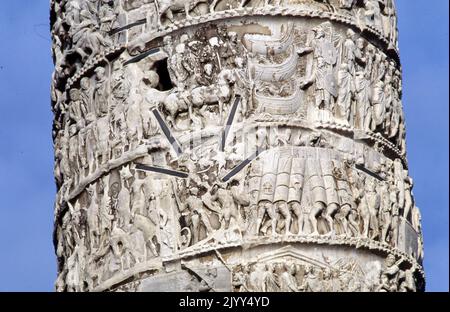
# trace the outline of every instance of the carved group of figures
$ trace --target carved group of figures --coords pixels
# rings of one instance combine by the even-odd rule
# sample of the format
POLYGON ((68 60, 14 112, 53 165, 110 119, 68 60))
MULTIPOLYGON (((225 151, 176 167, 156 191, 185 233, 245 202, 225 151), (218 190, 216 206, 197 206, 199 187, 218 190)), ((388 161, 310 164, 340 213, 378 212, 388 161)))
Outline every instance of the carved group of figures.
POLYGON ((347 30, 346 37, 342 38, 333 34, 329 24, 325 23, 313 30, 314 38, 311 44, 307 44, 307 48, 300 51, 302 53, 312 53, 312 66, 307 72, 307 76, 301 84, 305 89, 314 84, 315 108, 328 110, 333 116, 358 129, 380 133, 395 144, 400 150, 405 151, 405 142, 404 119, 401 98, 401 74, 397 67, 396 63, 364 39, 357 36, 351 29, 347 30))
POLYGON ((61 225, 56 232, 57 238, 57 253, 60 263, 63 267, 57 283, 58 290, 77 291, 84 291, 91 290, 115 274, 120 273, 132 268, 136 264, 148 261, 160 256, 168 251, 172 252, 180 246, 176 236, 172 234, 177 228, 172 224, 174 217, 169 210, 164 209, 170 202, 172 197, 171 192, 160 188, 155 188, 155 181, 139 172, 124 165, 120 170, 103 177, 99 181, 88 186, 87 191, 68 204, 68 209, 62 218, 61 225))
MULTIPOLYGON (((273 77, 285 72, 287 76, 278 77, 268 82, 260 82, 268 78, 254 77, 257 92, 270 93, 270 97, 257 101, 261 104, 282 100, 291 107, 296 106, 305 111, 309 121, 321 121, 326 122, 335 121, 362 130, 379 133, 396 145, 404 154, 405 148, 405 125, 401 98, 402 94, 401 73, 395 61, 391 59, 365 39, 356 35, 354 31, 349 28, 344 36, 328 21, 315 27, 302 36, 307 38, 301 40, 302 34, 295 35, 296 52, 290 52, 285 61, 279 64, 272 62, 270 52, 264 59, 273 66, 260 66, 261 75, 265 76, 270 69, 277 73, 273 77), (300 66, 300 60, 293 62, 287 60, 294 59, 295 53, 306 60, 304 66, 300 66), (298 89, 306 90, 303 99, 297 99, 293 94, 298 93, 298 89), (299 67, 304 72, 304 76, 298 76, 295 66, 299 67), (300 82, 292 87, 291 81, 294 77, 300 82), (286 93, 286 88, 295 90, 286 93), (294 71, 288 68, 293 67, 294 71), (305 103, 295 103, 300 101, 305 103)), ((250 50, 258 50, 258 46, 254 45, 250 50)), ((269 46, 269 41, 259 43, 269 46)))
MULTIPOLYGON (((279 153, 268 151, 250 164, 244 171, 246 178, 242 178, 239 174, 226 183, 216 181, 225 163, 220 161, 220 155, 216 154, 195 160, 186 155, 178 161, 178 166, 190 173, 188 179, 179 179, 174 194, 180 215, 181 240, 185 240, 185 247, 213 240, 225 242, 242 239, 243 237, 311 236, 323 235, 333 237, 339 236, 343 238, 364 238, 398 247, 400 226, 405 222, 410 224, 420 236, 420 216, 413 200, 412 189, 413 182, 399 159, 392 162, 383 161, 376 166, 376 172, 365 171, 351 157, 343 161, 328 154, 329 150, 304 147, 296 155, 289 146, 279 153)), ((419 258, 423 252, 419 245, 419 258)))
POLYGON ((230 105, 231 100, 235 94, 246 92, 245 88, 239 93, 239 78, 245 64, 242 47, 235 32, 229 31, 224 27, 205 27, 199 29, 192 35, 182 34, 176 39, 170 36, 163 37, 163 48, 167 55, 167 69, 173 89, 161 103, 155 103, 165 115, 170 126, 175 130, 185 130, 200 129, 210 125, 222 125, 230 105), (184 120, 184 127, 180 126, 184 120))
POLYGON ((55 176, 60 186, 64 179, 75 185, 84 177, 88 176, 110 161, 119 158, 126 152, 132 153, 136 147, 150 141, 159 133, 159 127, 152 112, 152 103, 145 99, 146 90, 156 87, 159 83, 159 77, 157 73, 151 70, 144 73, 135 68, 124 71, 120 59, 113 64, 103 67, 97 67, 93 78, 84 77, 80 81, 79 87, 70 89, 68 104, 64 105, 64 115, 63 130, 58 131, 55 148, 56 159, 55 176))
POLYGON ((52 18, 53 50, 55 61, 55 67, 58 78, 67 77, 82 66, 83 64, 99 54, 114 44, 114 40, 110 35, 111 30, 117 27, 117 18, 120 13, 121 7, 117 1, 109 0, 62 0, 54 2, 52 18))
POLYGON ((355 259, 340 259, 332 263, 327 263, 321 266, 293 261, 258 263, 260 262, 239 265, 234 269, 232 279, 233 290, 237 292, 376 292, 413 292, 417 291, 415 272, 415 268, 406 269, 400 269, 400 265, 405 259, 398 260, 392 255, 388 255, 382 268, 376 265, 366 270, 362 269, 355 259))
POLYGON ((249 170, 246 193, 251 194, 246 218, 248 231, 256 235, 287 235, 293 233, 305 235, 341 235, 345 237, 363 237, 397 246, 398 232, 401 218, 417 225, 417 220, 414 221, 416 208, 413 201, 411 191, 412 181, 398 159, 391 165, 380 165, 379 170, 388 174, 381 181, 355 168, 351 160, 343 163, 323 156, 318 158, 314 154, 306 157, 297 157, 286 153, 285 157, 267 157, 264 161, 251 163, 249 170))

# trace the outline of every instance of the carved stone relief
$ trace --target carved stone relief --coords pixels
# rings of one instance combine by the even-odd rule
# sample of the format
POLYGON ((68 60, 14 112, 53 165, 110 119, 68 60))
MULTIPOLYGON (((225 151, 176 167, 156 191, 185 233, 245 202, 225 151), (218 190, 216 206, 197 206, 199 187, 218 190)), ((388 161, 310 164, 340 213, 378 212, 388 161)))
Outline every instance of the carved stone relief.
POLYGON ((52 108, 54 113, 55 175, 58 191, 55 207, 55 245, 60 271, 56 285, 57 291, 140 291, 144 290, 213 291, 423 291, 423 247, 419 211, 415 204, 406 160, 405 125, 401 97, 401 70, 396 53, 397 32, 394 4, 390 1, 240 1, 221 0, 175 1, 118 1, 64 0, 52 2, 52 24, 54 43, 55 70, 52 88, 52 108), (264 248, 265 253, 275 252, 280 257, 258 258, 242 251, 248 245, 264 248), (301 254, 297 246, 321 245, 323 257, 313 253, 301 254), (364 249, 364 255, 336 252, 337 245, 343 250, 364 249), (361 260, 370 257, 369 267, 361 260), (283 242, 293 245, 282 250, 283 242))

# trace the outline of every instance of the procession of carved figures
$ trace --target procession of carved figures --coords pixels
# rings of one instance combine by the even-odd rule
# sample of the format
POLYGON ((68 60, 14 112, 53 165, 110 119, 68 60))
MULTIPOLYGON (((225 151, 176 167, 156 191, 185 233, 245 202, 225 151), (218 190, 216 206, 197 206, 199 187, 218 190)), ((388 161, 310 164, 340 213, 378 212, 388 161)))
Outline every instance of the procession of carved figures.
POLYGON ((276 261, 248 263, 236 266, 232 278, 233 290, 237 292, 416 292, 416 286, 415 268, 405 269, 399 268, 404 259, 397 260, 395 256, 389 255, 385 260, 383 266, 379 267, 378 263, 369 263, 364 269, 359 265, 357 260, 352 258, 337 259, 333 264, 328 258, 320 265, 290 260, 286 261, 276 261))
MULTIPOLYGON (((423 255, 420 214, 412 195, 413 182, 406 167, 405 126, 402 103, 401 68, 388 49, 395 49, 397 40, 395 10, 392 0, 269 1, 215 0, 178 1, 174 0, 55 0, 51 17, 55 66, 52 88, 52 108, 55 115, 54 125, 55 175, 57 186, 55 241, 59 272, 56 288, 61 291, 91 291, 118 275, 130 272, 140 264, 159 263, 167 257, 250 241, 318 239, 340 244, 401 251, 421 264, 423 255), (316 11, 353 18, 354 28, 319 19, 256 18, 249 15, 238 20, 205 23, 143 40, 173 24, 222 11, 250 8, 278 9, 284 7, 316 11), (365 33, 366 28, 375 29, 391 43, 389 47, 365 33), (143 42, 150 43, 146 51, 139 51, 143 42), (145 164, 151 172, 136 165, 145 164)), ((249 263, 234 267, 231 280, 236 291, 415 291, 419 267, 408 267, 409 260, 389 255, 382 270, 370 277, 351 258, 319 266, 291 262, 249 263)))
POLYGON ((297 155, 288 152, 262 157, 251 164, 242 183, 237 179, 227 183, 210 182, 214 174, 204 170, 189 158, 181 160, 193 174, 187 179, 155 180, 149 175, 125 166, 89 186, 84 194, 72 203, 68 203, 69 209, 57 231, 58 255, 65 264, 66 276, 62 275, 69 290, 88 290, 110 277, 115 273, 129 269, 134 265, 161 256, 170 255, 191 246, 206 246, 213 241, 222 243, 242 241, 249 237, 306 236, 326 236, 358 239, 363 238, 381 242, 396 248, 401 220, 408 220, 420 233, 420 219, 410 191, 410 179, 398 160, 380 171, 387 172, 386 181, 380 181, 354 168, 351 159, 343 163, 329 157, 332 152, 319 151, 319 158, 310 156, 318 153, 312 148, 297 155))

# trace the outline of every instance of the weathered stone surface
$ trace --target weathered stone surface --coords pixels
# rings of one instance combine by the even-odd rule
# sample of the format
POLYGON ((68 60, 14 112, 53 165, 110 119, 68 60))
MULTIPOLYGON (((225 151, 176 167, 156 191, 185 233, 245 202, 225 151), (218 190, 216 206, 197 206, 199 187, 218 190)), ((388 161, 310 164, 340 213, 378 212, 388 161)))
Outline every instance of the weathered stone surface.
POLYGON ((98 0, 52 0, 51 18, 55 67, 52 88, 52 107, 54 112, 55 174, 58 191, 55 208, 55 244, 59 267, 57 291, 424 291, 423 250, 420 215, 412 194, 413 182, 407 170, 400 62, 398 57, 395 7, 391 0, 264 1, 218 0, 98 0))

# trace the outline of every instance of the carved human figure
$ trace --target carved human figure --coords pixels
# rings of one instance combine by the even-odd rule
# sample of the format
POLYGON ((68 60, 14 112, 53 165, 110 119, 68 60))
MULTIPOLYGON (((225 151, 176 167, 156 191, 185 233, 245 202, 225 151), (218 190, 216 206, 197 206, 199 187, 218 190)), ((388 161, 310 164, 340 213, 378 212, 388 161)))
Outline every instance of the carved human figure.
POLYGON ((305 183, 308 187, 309 192, 310 190, 311 206, 312 206, 310 210, 309 219, 312 229, 311 235, 319 235, 318 224, 317 219, 319 215, 327 209, 327 199, 324 182, 321 175, 320 166, 316 159, 309 158, 306 160, 305 171, 305 183))
POLYGON ((98 216, 99 216, 99 209, 97 192, 95 184, 91 184, 87 189, 87 192, 89 196, 90 201, 86 211, 87 213, 87 221, 89 232, 90 249, 93 250, 99 246, 99 239, 101 234, 100 232, 98 216))
POLYGON ((83 77, 80 81, 80 99, 84 104, 86 107, 86 123, 89 123, 95 120, 96 110, 92 98, 91 91, 92 93, 91 83, 90 79, 87 77, 83 77))
POLYGON ((192 226, 193 244, 194 244, 200 241, 200 226, 202 225, 206 228, 207 236, 208 236, 214 231, 210 223, 209 218, 205 209, 205 205, 203 201, 198 196, 198 188, 192 187, 189 191, 190 194, 187 198, 185 202, 180 210, 188 216, 190 220, 192 226))
POLYGON ((121 228, 126 230, 131 220, 131 212, 130 208, 131 202, 131 196, 129 188, 129 183, 128 181, 132 176, 128 166, 125 166, 120 170, 121 186, 119 193, 118 193, 116 210, 117 216, 117 226, 121 228))
MULTIPOLYGON (((193 72, 191 67, 189 63, 189 59, 186 56, 186 45, 184 42, 180 42, 180 43, 176 45, 175 50, 173 54, 169 54, 168 65, 169 72, 171 80, 175 86, 177 86, 182 91, 185 87, 185 83, 189 76, 191 72, 193 72)), ((169 38, 165 40, 169 43, 169 38)))
POLYGON ((78 156, 80 168, 80 173, 82 172, 84 176, 85 171, 84 169, 88 167, 87 153, 86 140, 86 128, 83 128, 79 130, 77 135, 78 139, 78 149, 77 147, 78 152, 78 156))
POLYGON ((95 70, 95 75, 96 73, 95 79, 94 96, 94 100, 96 107, 97 116, 103 116, 108 113, 109 105, 109 93, 107 79, 106 72, 105 68, 101 67, 97 67, 95 70))
POLYGON ((140 110, 142 115, 143 125, 143 133, 145 137, 150 138, 155 135, 159 131, 159 127, 155 119, 153 114, 152 109, 159 104, 164 101, 167 94, 164 92, 157 90, 160 82, 160 78, 156 71, 152 70, 145 73, 143 80, 146 89, 148 88, 144 96, 144 100, 141 102, 141 106, 140 110))
POLYGON ((341 235, 354 235, 354 225, 350 222, 350 226, 348 219, 354 205, 352 196, 353 196, 346 176, 343 169, 335 167, 333 171, 333 175, 336 181, 336 185, 340 203, 340 207, 338 212, 334 216, 335 223, 341 227, 341 235))
POLYGON ((263 282, 262 287, 262 291, 265 292, 275 292, 279 291, 279 285, 278 276, 275 272, 275 265, 271 263, 267 263, 269 264, 265 264, 265 269, 263 273, 263 277, 262 280, 263 282))
POLYGON ((107 163, 110 157, 110 130, 109 117, 105 116, 98 119, 94 125, 95 127, 96 143, 97 141, 96 157, 98 160, 98 164, 103 164, 107 163))
POLYGON ((379 209, 380 211, 381 199, 380 194, 376 190, 376 184, 373 179, 367 178, 366 181, 366 189, 365 193, 367 201, 368 207, 368 211, 370 216, 369 223, 369 228, 371 233, 368 237, 372 239, 376 239, 379 235, 378 215, 379 209))
POLYGON ((99 225, 101 234, 105 237, 107 237, 110 235, 112 228, 112 222, 114 218, 111 212, 111 205, 109 181, 109 177, 105 176, 100 182, 101 190, 101 196, 99 202, 99 225))
POLYGON ((380 218, 381 234, 380 238, 380 242, 386 242, 389 231, 391 228, 391 224, 392 220, 391 215, 391 199, 389 190, 387 182, 382 182, 379 188, 378 187, 378 192, 381 197, 380 218))
POLYGON ((288 205, 291 212, 293 216, 297 217, 297 224, 298 234, 303 234, 305 233, 309 215, 309 211, 307 211, 309 205, 301 205, 303 198, 304 176, 305 168, 303 159, 299 158, 293 158, 292 161, 288 200, 288 205))
POLYGON ((306 273, 305 284, 303 287, 304 290, 308 292, 318 292, 322 291, 322 280, 320 276, 320 268, 313 266, 309 266, 307 267, 306 268, 306 273))
POLYGON ((222 229, 227 230, 232 226, 237 226, 238 213, 235 201, 230 191, 226 189, 224 185, 215 184, 211 190, 212 195, 211 200, 213 202, 218 202, 221 208, 221 225, 222 229))
POLYGON ((127 139, 130 145, 129 149, 131 150, 138 146, 141 141, 143 137, 143 123, 141 111, 142 104, 143 98, 139 93, 138 89, 133 89, 131 93, 125 116, 126 116, 126 129, 127 139))
POLYGON ((256 235, 260 235, 259 234, 261 230, 265 214, 269 217, 271 224, 271 226, 272 236, 276 236, 277 215, 276 210, 274 204, 267 200, 263 200, 258 203, 258 208, 256 226, 256 235))
POLYGON ((355 81, 353 76, 351 73, 349 65, 343 62, 338 72, 338 84, 339 88, 337 101, 337 105, 338 111, 337 116, 339 117, 350 125, 353 124, 353 115, 352 106, 356 88, 355 85, 355 81))
POLYGON ((348 29, 346 33, 346 38, 343 44, 342 50, 341 63, 342 64, 343 63, 347 64, 349 73, 353 76, 355 73, 356 60, 359 55, 357 55, 360 50, 357 47, 355 43, 355 38, 356 34, 355 33, 352 29, 348 29))
POLYGON ((85 118, 87 114, 87 111, 86 104, 82 99, 81 95, 81 91, 78 89, 71 89, 70 92, 70 99, 71 101, 69 105, 69 114, 70 118, 74 121, 78 129, 84 128, 85 124, 85 118))
POLYGON ((398 242, 398 237, 400 222, 400 207, 397 200, 398 200, 397 192, 398 191, 394 190, 390 193, 392 197, 391 202, 391 213, 392 217, 391 222, 392 235, 391 240, 390 242, 392 246, 396 247, 398 242), (392 201, 394 199, 394 195, 396 200, 392 201))
POLYGON ((85 142, 87 157, 88 166, 88 170, 89 174, 94 172, 96 163, 97 149, 98 149, 97 144, 97 139, 96 128, 94 124, 91 124, 87 127, 86 132, 86 138, 85 142))
POLYGON ((412 196, 413 180, 412 178, 406 175, 405 182, 405 193, 404 191, 405 196, 405 200, 403 210, 403 217, 407 220, 411 221, 411 213, 414 205, 414 201, 412 196))
POLYGON ((314 34, 314 39, 309 44, 310 48, 306 48, 305 52, 313 51, 313 65, 309 76, 300 83, 301 88, 305 88, 314 83, 315 85, 315 108, 327 110, 331 112, 334 111, 334 103, 338 94, 337 85, 333 71, 337 61, 338 53, 334 43, 340 39, 336 36, 334 36, 325 29, 331 29, 332 26, 326 22, 313 29, 314 34))
POLYGON ((370 78, 371 74, 371 70, 372 47, 368 45, 364 53, 364 46, 365 44, 364 39, 360 38, 357 41, 356 45, 358 49, 358 54, 362 55, 362 57, 357 59, 357 63, 355 77, 355 99, 356 101, 355 124, 359 129, 363 129, 368 130, 365 123, 366 117, 368 122, 371 118, 371 83, 370 78))
POLYGON ((340 205, 340 201, 334 173, 336 166, 335 162, 327 159, 320 158, 321 172, 326 195, 326 208, 322 214, 328 224, 328 235, 335 235, 334 221, 333 217, 339 210, 340 205))
POLYGON ((380 10, 379 0, 364 0, 364 10, 365 22, 367 26, 371 26, 376 28, 380 31, 382 31, 381 11, 380 10))
POLYGON ((135 170, 135 174, 133 183, 131 186, 131 197, 132 195, 131 212, 132 216, 138 214, 146 216, 147 214, 147 196, 148 196, 145 192, 146 180, 139 178, 139 172, 135 170))
POLYGON ((283 272, 280 276, 280 290, 283 292, 297 292, 298 288, 297 281, 295 277, 297 271, 296 267, 294 263, 289 264, 284 262, 283 267, 284 265, 284 270, 283 272))
POLYGON ((395 255, 389 254, 385 260, 384 267, 381 273, 380 278, 380 284, 378 288, 378 292, 394 292, 398 290, 398 281, 400 269, 399 266, 404 261, 403 257, 396 261, 395 255))
POLYGON ((68 158, 71 170, 71 176, 75 178, 77 178, 79 173, 79 168, 81 167, 79 161, 79 149, 78 151, 79 145, 77 131, 77 126, 75 125, 71 125, 69 129, 70 133, 68 154, 68 158))
POLYGON ((352 237, 358 237, 362 234, 360 233, 359 220, 359 215, 357 209, 351 209, 348 216, 348 226, 349 232, 350 232, 352 237))
POLYGON ((402 282, 400 283, 399 290, 401 292, 416 292, 417 290, 417 284, 415 276, 416 266, 414 265, 409 269, 407 270, 402 272, 401 276, 402 282))
MULTIPOLYGON (((99 31, 100 26, 96 21, 89 9, 85 8, 83 9, 79 8, 79 10, 73 9, 68 10, 74 13, 66 17, 70 26, 69 35, 72 39, 73 49, 76 52, 85 60, 89 57, 99 54, 101 49, 113 44, 108 36, 103 36, 99 31)), ((86 6, 88 2, 82 2, 86 6)), ((70 3, 75 3, 75 1, 71 1, 70 3)))
POLYGON ((391 126, 392 116, 394 108, 394 95, 393 82, 391 73, 389 73, 385 75, 385 80, 384 99, 385 103, 384 106, 385 111, 384 116, 384 120, 382 125, 383 127, 383 134, 388 138, 391 130, 391 126))
POLYGON ((101 0, 100 3, 100 8, 98 13, 100 26, 99 30, 102 32, 105 37, 109 36, 116 18, 116 14, 114 8, 114 3, 109 0, 101 0))

